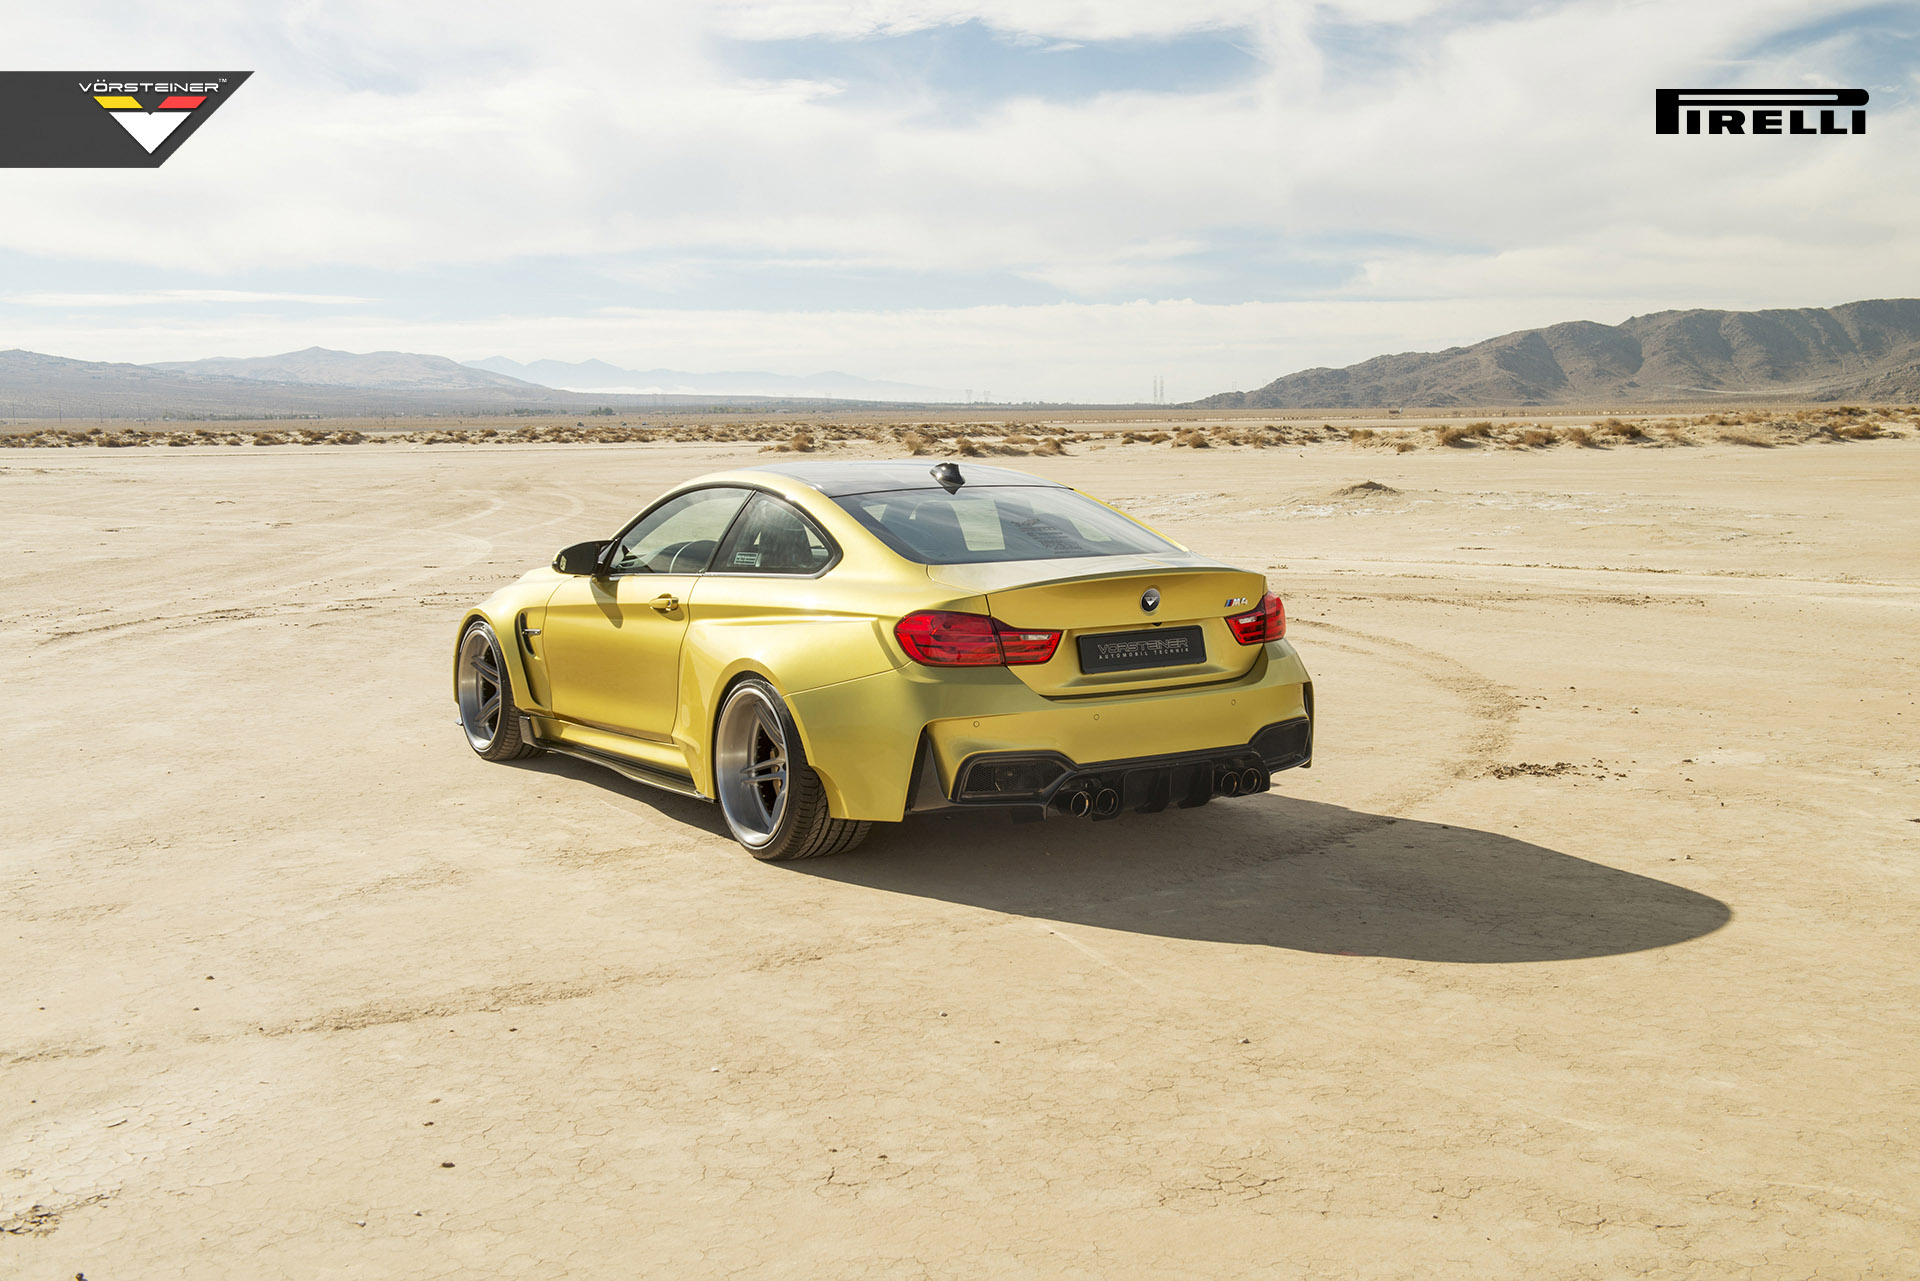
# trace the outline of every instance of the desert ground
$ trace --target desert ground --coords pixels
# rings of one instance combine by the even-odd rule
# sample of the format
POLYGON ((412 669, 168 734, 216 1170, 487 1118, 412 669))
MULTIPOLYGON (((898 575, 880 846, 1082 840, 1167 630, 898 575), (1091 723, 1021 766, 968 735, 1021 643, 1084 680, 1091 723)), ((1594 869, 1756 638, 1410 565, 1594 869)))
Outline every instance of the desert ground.
POLYGON ((1888 1278, 1920 1275, 1920 707, 1920 438, 1772 447, 1695 440, 1683 448, 1150 447, 1068 439, 1061 454, 1005 460, 1105 496, 1192 546, 1267 572, 1317 684, 1317 760, 1261 796, 1103 824, 925 817, 880 832, 850 856, 760 865, 726 838, 716 811, 553 756, 504 767, 474 758, 455 726, 448 672, 459 610, 569 542, 607 533, 672 482, 766 456, 752 443, 0 449, 8 671, 0 1026, 0 1275, 25 1281, 247 1278, 1687 1278, 1888 1278))

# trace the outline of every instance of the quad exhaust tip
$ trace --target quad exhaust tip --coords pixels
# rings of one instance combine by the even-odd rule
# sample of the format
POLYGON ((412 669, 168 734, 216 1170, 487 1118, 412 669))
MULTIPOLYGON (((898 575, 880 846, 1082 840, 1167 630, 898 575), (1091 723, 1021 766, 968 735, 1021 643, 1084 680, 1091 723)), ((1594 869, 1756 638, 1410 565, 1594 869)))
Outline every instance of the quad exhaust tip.
MULTIPOLYGON (((1124 802, 1118 789, 1084 784, 1061 792, 1053 799, 1053 807, 1062 814, 1076 818, 1108 819, 1117 816, 1124 802)), ((1238 769, 1228 767, 1219 769, 1213 780, 1213 794, 1228 797, 1251 795, 1266 791, 1272 785, 1265 769, 1257 765, 1238 769)))

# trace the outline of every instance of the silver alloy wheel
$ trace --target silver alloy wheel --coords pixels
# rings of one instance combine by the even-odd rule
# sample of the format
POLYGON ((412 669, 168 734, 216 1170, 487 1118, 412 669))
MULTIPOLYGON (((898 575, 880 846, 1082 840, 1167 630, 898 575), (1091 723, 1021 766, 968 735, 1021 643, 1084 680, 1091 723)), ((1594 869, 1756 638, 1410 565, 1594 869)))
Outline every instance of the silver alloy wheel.
POLYGON ((500 654, 491 630, 483 624, 477 624, 468 630, 461 642, 457 664, 457 689, 460 718, 469 744, 477 752, 485 753, 499 736, 502 708, 502 666, 500 654))
POLYGON ((721 806, 736 839, 750 848, 759 848, 771 842, 784 814, 788 797, 789 752, 780 714, 762 689, 748 683, 737 688, 724 707, 716 735, 715 766, 716 789, 721 806))

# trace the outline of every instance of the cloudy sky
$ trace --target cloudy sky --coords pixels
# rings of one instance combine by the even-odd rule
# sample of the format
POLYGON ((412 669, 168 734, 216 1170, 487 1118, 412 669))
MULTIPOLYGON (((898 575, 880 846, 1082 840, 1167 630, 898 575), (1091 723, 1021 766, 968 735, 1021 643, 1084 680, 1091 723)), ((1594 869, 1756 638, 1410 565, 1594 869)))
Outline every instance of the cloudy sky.
POLYGON ((224 0, 179 7, 73 0, 9 12, 7 64, 14 69, 252 69, 253 80, 160 170, 0 170, 0 344, 92 359, 150 361, 328 347, 802 374, 828 369, 1008 399, 1145 400, 1157 375, 1175 401, 1390 351, 1437 348, 1531 325, 1683 307, 1778 308, 1920 293, 1920 2, 1858 6, 1767 0, 1240 2, 1236 0, 909 0, 557 3, 224 0), (1655 137, 1653 88, 1866 86, 1873 94, 1866 137, 1655 137))

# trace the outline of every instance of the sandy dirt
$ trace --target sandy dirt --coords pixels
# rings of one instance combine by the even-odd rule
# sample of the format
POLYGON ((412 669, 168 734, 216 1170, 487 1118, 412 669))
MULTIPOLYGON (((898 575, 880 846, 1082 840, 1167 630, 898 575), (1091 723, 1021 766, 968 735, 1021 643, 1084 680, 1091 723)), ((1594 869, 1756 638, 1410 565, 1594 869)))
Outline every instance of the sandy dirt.
POLYGON ((503 767, 475 759, 456 730, 447 674, 459 608, 571 541, 606 533, 671 482, 758 455, 714 446, 0 451, 8 669, 0 1018, 0 1276, 31 1281, 244 1278, 1856 1278, 1918 1275, 1920 873, 1920 440, 1808 447, 1518 453, 1088 449, 1018 464, 1109 496, 1196 547, 1269 572, 1318 686, 1318 763, 1265 796, 1104 824, 924 818, 816 865, 759 865, 724 837, 716 811, 554 757, 503 767))

